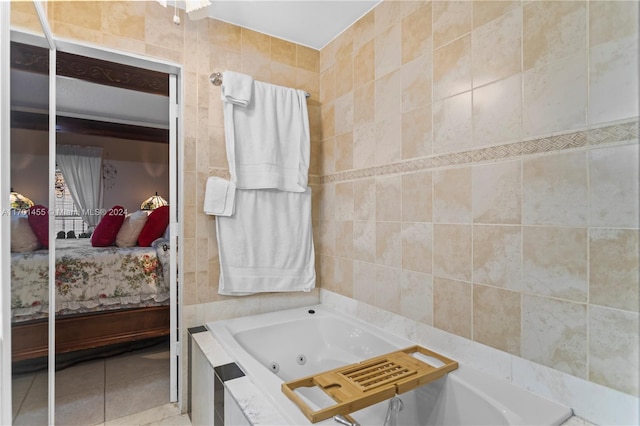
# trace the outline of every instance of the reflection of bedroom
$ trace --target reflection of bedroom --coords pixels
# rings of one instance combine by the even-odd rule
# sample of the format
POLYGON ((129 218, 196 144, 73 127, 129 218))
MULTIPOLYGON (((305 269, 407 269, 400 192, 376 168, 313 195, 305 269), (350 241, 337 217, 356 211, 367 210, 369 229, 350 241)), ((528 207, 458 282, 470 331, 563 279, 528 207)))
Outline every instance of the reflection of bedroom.
MULTIPOLYGON (((156 192, 165 199, 168 199, 169 187, 169 155, 168 144, 120 139, 68 133, 58 133, 57 138, 58 144, 103 147, 103 169, 107 166, 115 168, 116 173, 115 177, 104 176, 103 188, 104 198, 103 207, 107 209, 117 204, 132 212, 140 209, 141 203, 156 192)), ((47 179, 48 158, 47 154, 48 132, 23 129, 12 129, 12 140, 17 142, 12 146, 11 166, 11 176, 12 188, 29 198, 36 204, 46 205, 48 201, 48 189, 41 184, 47 179)))

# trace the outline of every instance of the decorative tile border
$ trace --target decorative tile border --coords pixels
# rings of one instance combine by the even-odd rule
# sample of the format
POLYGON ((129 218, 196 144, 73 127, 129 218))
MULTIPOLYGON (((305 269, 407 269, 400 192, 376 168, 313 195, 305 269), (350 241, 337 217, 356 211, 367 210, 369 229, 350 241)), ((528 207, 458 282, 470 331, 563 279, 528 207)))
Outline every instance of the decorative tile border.
POLYGON ((434 168, 501 160, 520 156, 553 152, 589 146, 614 143, 639 139, 639 120, 633 121, 592 129, 534 139, 502 145, 454 153, 443 154, 363 169, 345 171, 319 177, 320 184, 330 183, 348 180, 360 179, 368 177, 410 172, 434 168))
MULTIPOLYGON (((365 178, 369 177, 404 173, 442 167, 502 160, 527 155, 555 152, 569 149, 615 143, 639 139, 639 122, 636 118, 635 120, 588 130, 579 131, 495 146, 460 152, 436 155, 389 164, 361 169, 344 171, 326 175, 309 175, 309 185, 316 185, 365 178)), ((210 167, 208 175, 229 179, 230 177, 228 169, 210 167)))

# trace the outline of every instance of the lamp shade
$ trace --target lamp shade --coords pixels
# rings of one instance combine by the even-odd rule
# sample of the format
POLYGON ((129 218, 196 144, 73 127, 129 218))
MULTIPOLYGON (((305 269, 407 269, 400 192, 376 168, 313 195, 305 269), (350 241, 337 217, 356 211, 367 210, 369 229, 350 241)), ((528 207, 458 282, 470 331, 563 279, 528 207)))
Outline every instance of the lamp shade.
POLYGON ((141 205, 141 210, 153 210, 159 207, 168 205, 168 202, 160 196, 159 196, 157 192, 152 196, 145 200, 141 205))
POLYGON ((10 194, 10 203, 11 209, 22 210, 28 209, 34 205, 33 201, 21 194, 17 192, 15 192, 12 187, 10 194))

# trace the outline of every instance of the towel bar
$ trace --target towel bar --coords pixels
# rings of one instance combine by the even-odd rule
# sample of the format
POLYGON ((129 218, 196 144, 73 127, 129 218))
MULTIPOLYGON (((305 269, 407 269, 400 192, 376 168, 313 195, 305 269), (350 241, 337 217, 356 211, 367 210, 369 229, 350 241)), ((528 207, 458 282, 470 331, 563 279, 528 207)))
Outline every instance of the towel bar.
MULTIPOLYGON (((210 82, 215 86, 220 86, 222 83, 222 73, 218 72, 215 72, 210 75, 210 82)), ((305 95, 308 99, 311 95, 307 92, 305 92, 305 95)))

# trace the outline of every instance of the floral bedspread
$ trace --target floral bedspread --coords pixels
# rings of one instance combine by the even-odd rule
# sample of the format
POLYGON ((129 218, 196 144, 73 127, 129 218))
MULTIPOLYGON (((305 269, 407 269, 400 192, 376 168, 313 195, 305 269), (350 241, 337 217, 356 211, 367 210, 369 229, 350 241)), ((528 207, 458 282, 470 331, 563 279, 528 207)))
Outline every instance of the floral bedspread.
MULTIPOLYGON (((159 252, 163 262, 168 255, 164 248, 169 244, 156 244, 152 247, 133 247, 129 248, 107 247, 92 247, 89 239, 75 239, 73 240, 56 240, 55 294, 56 294, 56 314, 82 313, 87 312, 167 304, 169 299, 169 287, 164 278, 163 263, 159 257, 159 252)), ((38 250, 33 252, 23 253, 12 253, 11 270, 12 304, 12 321, 17 322, 46 316, 48 312, 48 250, 38 250)))

